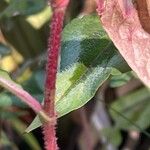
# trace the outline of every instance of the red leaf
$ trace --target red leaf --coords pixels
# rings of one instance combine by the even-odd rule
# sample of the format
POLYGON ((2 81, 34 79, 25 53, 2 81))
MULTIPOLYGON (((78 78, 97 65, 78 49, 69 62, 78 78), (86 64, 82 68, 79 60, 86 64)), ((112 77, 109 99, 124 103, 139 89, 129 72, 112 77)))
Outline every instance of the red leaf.
POLYGON ((145 84, 146 85, 150 87, 150 33, 150 21, 149 17, 150 11, 150 4, 149 0, 136 0, 135 4, 133 6, 132 0, 106 0, 108 1, 101 0, 97 0, 98 8, 97 10, 101 18, 101 21, 106 31, 114 43, 131 68, 136 72, 139 77, 145 84))

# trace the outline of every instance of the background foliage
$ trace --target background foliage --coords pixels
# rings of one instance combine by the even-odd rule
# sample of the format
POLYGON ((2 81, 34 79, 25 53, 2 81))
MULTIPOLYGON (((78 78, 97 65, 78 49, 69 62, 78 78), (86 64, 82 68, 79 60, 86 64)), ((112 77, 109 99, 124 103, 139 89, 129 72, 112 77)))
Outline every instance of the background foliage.
MULTIPOLYGON (((94 14, 83 17, 78 17, 85 4, 81 2, 72 1, 69 8, 78 8, 73 12, 68 9, 64 29, 62 35, 62 43, 60 60, 60 65, 58 70, 56 100, 56 109, 58 113, 58 117, 66 116, 61 119, 58 128, 58 132, 60 148, 65 149, 70 146, 66 141, 69 136, 69 131, 72 130, 70 137, 74 138, 76 137, 73 132, 75 130, 78 134, 75 144, 71 145, 71 149, 76 149, 74 145, 80 149, 86 149, 85 144, 88 140, 81 138, 83 133, 83 135, 92 134, 94 147, 106 149, 110 144, 112 148, 119 149, 129 145, 128 140, 133 137, 129 135, 133 132, 137 134, 137 139, 134 143, 134 148, 141 145, 140 137, 144 137, 144 149, 149 147, 148 141, 149 137, 150 115, 150 95, 149 90, 141 84, 119 53, 103 29, 101 25, 98 17, 94 14), (79 115, 86 117, 85 122, 83 118, 75 119, 79 115), (101 110, 104 115, 98 115, 101 110), (76 130, 80 125, 81 131, 76 130), (103 128, 98 128, 100 123, 103 128), (77 111, 71 111, 81 108, 77 111), (85 127, 85 123, 89 128, 85 127), (90 100, 91 102, 85 105, 90 100), (73 113, 65 115, 71 112, 73 113), (107 123, 105 124, 105 119, 107 123)), ((49 9, 45 0, 0 0, 0 7, 0 77, 7 77, 9 72, 12 81, 13 79, 42 103, 43 97, 44 70, 45 68, 47 39, 49 30, 49 22, 51 18, 52 11, 49 9), (8 72, 4 74, 4 70, 8 72)), ((13 95, 1 88, 0 97, 0 130, 1 134, 0 143, 0 148, 19 149, 41 149, 42 141, 39 137, 40 132, 36 131, 23 135, 23 132, 28 132, 42 125, 38 117, 34 118, 35 114, 22 103, 13 95), (26 129, 26 128, 33 119, 33 123, 26 129), (19 136, 21 139, 17 142, 19 136)))

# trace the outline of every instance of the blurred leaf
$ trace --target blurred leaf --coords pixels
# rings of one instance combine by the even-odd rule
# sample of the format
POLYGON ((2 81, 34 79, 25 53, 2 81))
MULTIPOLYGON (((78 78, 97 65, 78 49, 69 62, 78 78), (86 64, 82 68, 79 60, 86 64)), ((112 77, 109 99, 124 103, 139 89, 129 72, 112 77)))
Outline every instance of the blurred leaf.
POLYGON ((43 25, 49 21, 52 15, 52 11, 48 5, 47 7, 43 8, 45 9, 40 12, 36 14, 31 15, 26 18, 27 22, 31 24, 35 29, 40 29, 43 25))
POLYGON ((6 150, 9 149, 14 150, 18 150, 17 145, 16 147, 15 143, 11 142, 7 136, 4 131, 1 131, 0 145, 0 149, 6 150))
MULTIPOLYGON (((5 71, 0 69, 0 87, 6 87, 8 90, 10 85, 11 87, 13 83, 14 88, 16 87, 20 87, 18 88, 22 89, 22 87, 14 81, 12 79, 9 75, 8 72, 5 71), (7 83, 4 84, 3 82, 3 78, 7 83)), ((1 104, 0 107, 1 105, 4 106, 10 106, 12 103, 13 102, 9 100, 11 100, 9 96, 7 95, 5 94, 7 93, 1 93, 0 95, 2 99, 0 103, 1 104)))
POLYGON ((31 149, 36 150, 41 150, 40 146, 37 140, 33 135, 34 134, 29 133, 31 134, 24 134, 23 136, 23 132, 26 127, 26 125, 24 123, 17 119, 11 121, 12 125, 20 136, 24 139, 31 149))
MULTIPOLYGON (((30 79, 31 80, 29 80, 24 83, 23 83, 22 87, 11 79, 8 73, 2 70, 0 70, 0 77, 1 77, 8 80, 13 81, 13 83, 20 87, 21 88, 23 87, 27 91, 32 94, 32 96, 36 98, 40 102, 42 102, 43 98, 43 91, 39 88, 43 87, 38 83, 39 80, 39 82, 41 81, 39 77, 41 77, 41 73, 43 72, 39 71, 39 73, 37 70, 37 74, 33 75, 30 79), (42 87, 39 87, 40 86, 42 87)), ((28 106, 25 104, 18 98, 14 95, 8 92, 4 92, 6 91, 0 93, 0 107, 8 107, 13 105, 14 106, 18 106, 22 108, 26 108, 28 106)), ((43 75, 42 79, 44 77, 43 75)))
POLYGON ((28 15, 36 13, 42 10, 46 5, 46 1, 44 0, 11 0, 8 7, 1 13, 0 14, 0 18, 5 17, 10 17, 18 15, 28 15))
POLYGON ((149 102, 150 96, 150 91, 146 88, 142 88, 140 89, 135 91, 131 93, 120 98, 114 102, 111 106, 110 111, 111 115, 115 122, 115 124, 117 128, 126 129, 130 129, 143 130, 150 126, 150 122, 149 118, 150 114, 150 100, 149 102), (122 114, 123 116, 119 115, 122 114), (117 113, 118 111, 119 113, 119 114, 117 113), (112 108, 114 109, 111 109, 112 108))
MULTIPOLYGON (((31 105, 31 108, 34 110, 37 105, 37 109, 39 109, 41 107, 39 102, 35 101, 37 100, 32 97, 34 96, 32 96, 26 91, 18 84, 13 81, 9 76, 7 72, 0 70, 0 86, 4 87, 6 89, 10 92, 12 93, 21 100, 21 101, 29 106, 31 105)), ((17 102, 16 100, 15 103, 17 102)), ((8 103, 7 104, 8 106, 8 103)))
POLYGON ((9 82, 10 80, 12 84, 13 83, 16 87, 22 88, 21 85, 20 85, 13 80, 9 75, 8 72, 5 71, 0 69, 0 78, 7 80, 9 82))
POLYGON ((132 72, 126 72, 128 73, 124 73, 120 75, 112 76, 112 77, 110 81, 110 87, 114 87, 112 88, 119 87, 124 85, 129 81, 130 81, 132 77, 133 77, 132 72))
MULTIPOLYGON (((115 48, 113 44, 110 40, 100 24, 98 16, 86 16, 86 17, 74 19, 71 23, 66 26, 63 32, 62 44, 61 59, 60 70, 57 77, 56 92, 56 110, 59 118, 60 117, 68 113, 81 107, 89 101, 95 94, 98 88, 107 80, 111 73, 119 73, 115 70, 126 71, 129 69, 127 65, 124 60, 115 48)), ((37 117, 34 121, 34 125, 31 125, 26 131, 28 132, 37 127, 41 125, 41 124, 37 117)))
POLYGON ((4 93, 0 93, 0 107, 7 107, 12 105, 12 100, 10 96, 8 94, 4 93))
POLYGON ((13 57, 11 56, 13 55, 8 55, 4 57, 1 59, 0 65, 0 69, 4 70, 8 72, 13 72, 17 67, 17 63, 15 62, 13 57))
POLYGON ((44 91, 44 81, 45 77, 44 79, 45 71, 41 70, 38 71, 33 75, 36 83, 37 83, 37 85, 41 91, 44 91))
POLYGON ((0 95, 0 107, 3 108, 13 106, 18 106, 22 108, 25 108, 27 106, 21 101, 20 100, 20 99, 10 93, 6 92, 1 92, 0 95))
POLYGON ((111 128, 103 128, 102 131, 101 130, 103 136, 105 136, 106 140, 110 143, 116 146, 119 146, 121 144, 122 140, 121 134, 120 133, 118 129, 117 128, 113 128, 109 127, 111 128))
POLYGON ((6 55, 10 54, 11 50, 9 47, 1 43, 0 44, 0 57, 2 57, 6 55))
POLYGON ((27 114, 28 113, 24 111, 20 112, 10 112, 6 109, 5 111, 5 109, 1 109, 0 112, 0 119, 4 120, 7 119, 7 120, 15 118, 14 119, 16 118, 27 114))
POLYGON ((44 79, 44 74, 42 77, 41 75, 42 71, 38 71, 34 72, 30 79, 26 81, 22 84, 23 88, 26 89, 30 94, 31 92, 33 96, 34 93, 34 95, 39 94, 37 95, 42 94, 43 94, 43 88, 44 84, 43 86, 44 82, 43 83, 44 79), (42 85, 40 85, 41 82, 42 85))
MULTIPOLYGON (((16 106, 22 108, 28 108, 28 106, 24 103, 21 101, 20 100, 20 99, 10 93, 6 92, 1 92, 0 95, 0 108, 3 108, 12 106, 16 106)), ((32 94, 32 96, 36 98, 40 103, 43 101, 43 94, 37 94, 39 93, 35 94, 32 94)))

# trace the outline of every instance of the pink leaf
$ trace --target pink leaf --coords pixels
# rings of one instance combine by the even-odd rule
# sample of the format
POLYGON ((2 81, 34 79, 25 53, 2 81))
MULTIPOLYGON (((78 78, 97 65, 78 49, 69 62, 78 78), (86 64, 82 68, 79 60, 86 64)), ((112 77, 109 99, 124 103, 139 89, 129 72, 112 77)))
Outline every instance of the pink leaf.
POLYGON ((150 11, 150 4, 149 0, 136 0, 135 5, 133 5, 132 0, 108 0, 103 2, 103 9, 101 9, 102 4, 102 0, 97 0, 98 8, 97 10, 100 16, 102 24, 109 36, 111 38, 115 45, 118 49, 129 65, 137 74, 142 81, 149 87, 150 87, 150 33, 150 21, 149 17, 150 11))

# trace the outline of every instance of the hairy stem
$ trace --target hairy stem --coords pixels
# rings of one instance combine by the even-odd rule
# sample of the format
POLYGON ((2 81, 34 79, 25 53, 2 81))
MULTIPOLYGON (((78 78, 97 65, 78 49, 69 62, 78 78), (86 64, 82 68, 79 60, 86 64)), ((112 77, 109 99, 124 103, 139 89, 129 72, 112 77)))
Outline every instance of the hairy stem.
MULTIPOLYGON (((66 7, 68 3, 68 0, 56 0, 56 1, 52 3, 53 10, 54 10, 51 22, 50 31, 51 31, 50 36, 48 42, 48 55, 46 69, 46 73, 45 90, 44 105, 44 109, 47 114, 50 118, 56 118, 55 105, 55 90, 56 78, 58 62, 59 53, 61 40, 61 35, 64 17, 66 7)), ((57 144, 56 133, 55 128, 56 124, 52 124, 49 122, 48 122, 43 125, 43 130, 45 146, 46 150, 54 150, 58 149, 57 144)))

